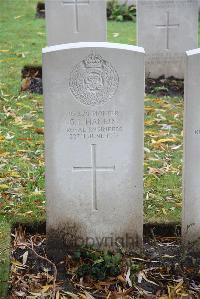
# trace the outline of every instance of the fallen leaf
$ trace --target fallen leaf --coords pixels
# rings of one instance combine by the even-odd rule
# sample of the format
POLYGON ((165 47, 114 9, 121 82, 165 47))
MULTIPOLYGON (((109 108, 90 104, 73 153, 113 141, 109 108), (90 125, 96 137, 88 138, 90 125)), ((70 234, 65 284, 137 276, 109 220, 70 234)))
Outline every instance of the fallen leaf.
POLYGON ((172 143, 177 141, 177 139, 175 138, 169 138, 163 139, 165 138, 161 139, 160 139, 156 141, 154 140, 152 140, 152 144, 157 145, 159 145, 163 143, 172 143))
POLYGON ((9 188, 9 186, 5 184, 0 184, 0 190, 10 189, 9 188))
POLYGON ((36 128, 35 131, 36 133, 40 134, 44 134, 44 128, 36 128))
POLYGON ((86 295, 86 299, 95 299, 93 296, 86 291, 84 291, 85 295, 86 295))
POLYGON ((52 285, 46 285, 42 287, 42 292, 44 293, 48 291, 51 286, 52 288, 52 285))
POLYGON ((44 123, 44 119, 41 119, 41 118, 37 120, 37 122, 44 123))
POLYGON ((148 112, 149 111, 150 112, 151 111, 155 111, 155 108, 150 106, 147 106, 143 109, 148 112))
POLYGON ((21 91, 25 91, 29 89, 31 81, 30 78, 26 78, 22 80, 21 89, 21 91))
POLYGON ((26 140, 31 141, 33 139, 31 138, 17 138, 17 140, 26 141, 26 140))
POLYGON ((42 32, 38 32, 36 33, 40 36, 44 36, 46 34, 42 32))
POLYGON ((120 274, 117 278, 119 281, 123 283, 126 282, 125 278, 121 275, 120 274))
POLYGON ((162 207, 162 211, 164 215, 167 215, 167 213, 165 209, 163 208, 162 207))
POLYGON ((23 263, 22 261, 24 267, 25 263, 26 264, 28 256, 28 251, 27 251, 22 255, 22 259, 23 263))
POLYGON ((76 295, 70 292, 66 292, 64 293, 70 296, 71 296, 72 299, 78 299, 80 298, 76 295))
POLYGON ((113 37, 115 37, 115 38, 119 36, 119 33, 113 33, 113 37))
POLYGON ((18 19, 22 17, 22 15, 20 16, 21 15, 14 17, 14 19, 18 19))
POLYGON ((24 213, 24 214, 28 215, 33 213, 33 211, 28 211, 24 213))
POLYGON ((14 293, 19 297, 23 297, 27 294, 25 292, 21 291, 15 291, 14 293))
POLYGON ((142 282, 142 278, 143 279, 148 282, 154 285, 158 286, 159 285, 155 283, 155 282, 148 279, 147 278, 144 272, 142 271, 140 271, 138 275, 138 283, 141 283, 142 282))
POLYGON ((127 283, 129 286, 130 287, 132 287, 132 282, 130 278, 130 266, 125 277, 125 279, 127 283))
POLYGON ((182 147, 182 144, 178 145, 170 148, 173 150, 174 150, 178 149, 182 147))
POLYGON ((7 62, 12 60, 16 60, 18 58, 6 58, 8 59, 4 59, 0 60, 0 62, 7 62))

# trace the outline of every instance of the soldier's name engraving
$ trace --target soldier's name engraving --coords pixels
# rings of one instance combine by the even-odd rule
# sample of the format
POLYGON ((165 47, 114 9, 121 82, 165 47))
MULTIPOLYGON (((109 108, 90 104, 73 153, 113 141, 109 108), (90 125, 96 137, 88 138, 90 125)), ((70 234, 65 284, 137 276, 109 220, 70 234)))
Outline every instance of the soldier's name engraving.
POLYGON ((118 137, 123 130, 120 119, 120 113, 118 110, 98 111, 90 111, 84 110, 86 111, 72 111, 68 112, 66 120, 66 133, 68 138, 72 140, 86 139, 108 139, 118 137))

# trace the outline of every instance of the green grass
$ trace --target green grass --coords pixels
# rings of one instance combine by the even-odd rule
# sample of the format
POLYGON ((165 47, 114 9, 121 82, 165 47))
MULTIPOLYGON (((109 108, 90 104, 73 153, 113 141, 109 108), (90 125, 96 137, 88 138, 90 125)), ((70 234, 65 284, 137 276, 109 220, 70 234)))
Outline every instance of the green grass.
MULTIPOLYGON (((43 114, 43 97, 36 95, 20 94, 21 70, 24 65, 41 65, 41 48, 45 46, 45 20, 35 18, 35 8, 37 0, 1 0, 1 21, 0 44, 1 78, 0 82, 1 98, 0 106, 1 126, 0 136, 1 146, 1 158, 4 164, 0 187, 2 194, 0 201, 1 207, 1 215, 13 222, 20 221, 27 222, 45 220, 44 174, 44 150, 43 135, 38 133, 44 127, 43 114)), ((179 138, 171 144, 166 143, 158 150, 151 142, 152 136, 145 136, 145 144, 151 153, 146 153, 145 168, 145 220, 163 220, 163 217, 170 221, 180 219, 181 179, 181 150, 173 151, 170 147, 183 141, 179 138), (166 162, 170 170, 161 174, 152 174, 152 167, 157 168, 165 167, 166 162), (179 167, 179 175, 175 175, 173 169, 179 167), (154 156, 159 154, 161 161, 157 161, 154 156), (168 155, 173 155, 169 163, 168 155)), ((108 38, 109 42, 136 44, 136 25, 132 22, 121 22, 108 21, 108 38)), ((179 107, 180 118, 176 132, 178 136, 182 131, 182 99, 168 99, 170 108, 161 112, 167 120, 159 120, 147 126, 147 130, 155 130, 157 135, 154 139, 159 140, 161 125, 173 121, 173 115, 179 107)), ((159 109, 163 109, 163 103, 156 103, 150 98, 144 105, 155 107, 155 112, 153 109, 146 114, 146 120, 155 119, 159 109)), ((165 131, 168 138, 173 135, 173 131, 165 131)), ((177 122, 173 125, 177 127, 177 122)))
POLYGON ((6 298, 7 288, 7 283, 9 275, 9 255, 10 237, 10 228, 9 224, 4 221, 1 221, 1 216, 0 218, 0 299, 5 298, 6 298))
POLYGON ((107 26, 108 30, 107 37, 109 42, 120 43, 136 45, 136 24, 132 22, 126 22, 120 23, 122 22, 109 21, 107 26))
MULTIPOLYGON (((0 133, 0 157, 1 161, 0 186, 1 195, 0 200, 0 249, 0 281, 7 280, 8 270, 8 251, 3 249, 8 247, 10 225, 16 222, 30 222, 45 220, 44 171, 44 143, 41 131, 44 125, 43 114, 43 97, 26 93, 20 93, 21 71, 24 65, 41 65, 41 50, 45 45, 45 21, 41 19, 35 19, 35 9, 37 0, 0 0, 0 118, 1 122, 0 133)), ((180 221, 182 195, 181 190, 182 160, 182 124, 183 102, 182 98, 170 98, 158 99, 151 97, 145 99, 145 171, 144 175, 145 197, 144 209, 145 221, 180 221)), ((109 42, 136 44, 136 24, 131 22, 120 23, 108 21, 108 38, 109 42)), ((0 294, 5 292, 5 284, 0 283, 0 294)))
MULTIPOLYGON (((0 21, 2 25, 0 33, 0 58, 1 64, 0 81, 1 99, 0 106, 1 126, 0 135, 1 149, 0 153, 4 166, 1 176, 0 189, 2 192, 2 196, 0 200, 1 208, 1 215, 13 222, 20 221, 26 222, 44 220, 45 216, 44 179, 44 153, 43 134, 38 134, 38 130, 44 127, 43 117, 43 96, 24 94, 20 94, 21 74, 21 70, 24 65, 41 65, 41 50, 45 45, 45 20, 35 18, 35 9, 37 0, 20 0, 16 1, 10 0, 1 0, 1 8, 0 21)), ((108 39, 113 42, 120 43, 135 43, 135 24, 131 22, 122 23, 112 22, 108 22, 108 39)))
POLYGON ((1 68, 0 77, 1 89, 7 93, 17 95, 20 87, 21 69, 25 64, 41 64, 41 48, 45 46, 45 24, 44 20, 35 18, 35 8, 37 1, 29 0, 1 0, 0 5, 0 20, 1 24, 0 35, 0 40, 1 50, 5 50, 5 52, 0 52, 1 68))
POLYGON ((183 105, 183 98, 154 98, 150 97, 145 99, 145 160, 144 181, 145 199, 144 203, 145 219, 148 222, 154 222, 158 221, 163 222, 176 221, 180 221, 181 212, 182 190, 181 186, 182 182, 182 153, 183 105))

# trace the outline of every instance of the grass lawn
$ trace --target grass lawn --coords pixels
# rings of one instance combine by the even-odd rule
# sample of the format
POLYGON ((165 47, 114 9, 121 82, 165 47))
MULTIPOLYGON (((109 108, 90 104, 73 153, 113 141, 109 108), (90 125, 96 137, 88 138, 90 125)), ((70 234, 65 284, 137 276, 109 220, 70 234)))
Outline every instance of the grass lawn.
POLYGON ((9 224, 4 221, 1 221, 0 219, 0 298, 6 298, 7 287, 7 283, 9 275, 9 256, 10 238, 10 228, 9 224))
MULTIPOLYGON (((44 171, 44 152, 43 129, 44 125, 43 114, 43 97, 26 93, 20 93, 21 71, 24 65, 41 65, 41 48, 45 46, 45 21, 41 19, 34 19, 37 0, 1 0, 0 5, 0 116, 1 123, 0 130, 0 157, 1 161, 0 184, 1 195, 0 202, 0 299, 5 289, 3 280, 7 279, 8 259, 6 249, 9 243, 9 225, 17 221, 28 222, 45 220, 44 171)), ((182 193, 181 189, 182 161, 182 128, 183 98, 160 98, 146 97, 145 102, 145 157, 144 172, 145 200, 144 207, 145 221, 180 221, 182 193)), ((109 42, 136 44, 136 26, 133 22, 119 23, 109 21, 108 26, 108 38, 109 42)))

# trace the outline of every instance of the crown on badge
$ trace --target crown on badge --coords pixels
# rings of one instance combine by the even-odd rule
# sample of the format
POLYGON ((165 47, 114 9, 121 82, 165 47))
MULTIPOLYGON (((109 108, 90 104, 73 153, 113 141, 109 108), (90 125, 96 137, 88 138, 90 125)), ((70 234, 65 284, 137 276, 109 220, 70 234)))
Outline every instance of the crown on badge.
POLYGON ((83 61, 85 62, 85 66, 88 68, 100 68, 102 65, 102 60, 101 56, 94 53, 92 53, 83 61))

